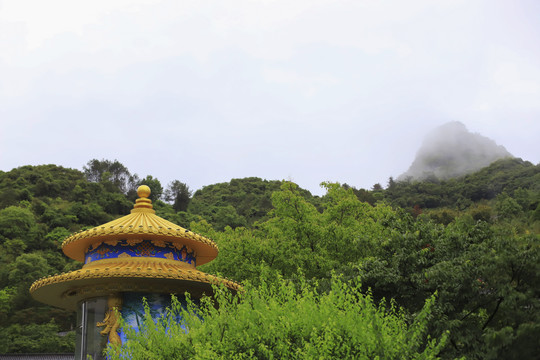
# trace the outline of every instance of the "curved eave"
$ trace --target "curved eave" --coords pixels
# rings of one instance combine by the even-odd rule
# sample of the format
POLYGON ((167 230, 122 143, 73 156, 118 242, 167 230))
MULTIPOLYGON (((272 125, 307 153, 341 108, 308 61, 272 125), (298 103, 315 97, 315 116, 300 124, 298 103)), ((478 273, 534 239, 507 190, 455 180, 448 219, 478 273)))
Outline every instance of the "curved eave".
POLYGON ((181 243, 195 250, 198 265, 201 265, 214 259, 218 254, 218 247, 213 241, 179 226, 147 211, 138 211, 134 210, 131 214, 94 228, 76 233, 65 239, 62 245, 63 252, 69 257, 78 261, 84 262, 85 251, 92 245, 104 240, 123 239, 163 240, 175 243, 181 243))
POLYGON ((30 289, 33 298, 41 302, 54 306, 76 311, 77 303, 87 298, 104 296, 114 292, 137 291, 143 292, 174 293, 180 294, 187 291, 194 297, 199 297, 205 294, 211 296, 213 292, 212 285, 222 284, 234 292, 240 291, 241 286, 233 281, 221 278, 193 269, 188 269, 182 264, 175 265, 171 262, 137 261, 125 261, 120 264, 105 263, 100 266, 94 266, 58 275, 43 278, 33 283, 30 289))

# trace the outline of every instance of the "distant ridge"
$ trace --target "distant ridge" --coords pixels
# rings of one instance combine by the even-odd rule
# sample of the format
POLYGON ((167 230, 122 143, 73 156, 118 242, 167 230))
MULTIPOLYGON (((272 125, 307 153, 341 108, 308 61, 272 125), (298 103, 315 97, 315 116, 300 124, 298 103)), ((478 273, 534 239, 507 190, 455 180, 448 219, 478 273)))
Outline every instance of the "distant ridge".
POLYGON ((436 178, 442 180, 457 177, 474 172, 489 165, 498 159, 515 157, 502 146, 496 144, 493 140, 479 134, 469 132, 461 122, 456 121, 447 123, 433 130, 427 135, 418 151, 415 159, 407 171, 397 178, 401 181, 409 179, 416 180, 424 180, 430 178, 436 178))

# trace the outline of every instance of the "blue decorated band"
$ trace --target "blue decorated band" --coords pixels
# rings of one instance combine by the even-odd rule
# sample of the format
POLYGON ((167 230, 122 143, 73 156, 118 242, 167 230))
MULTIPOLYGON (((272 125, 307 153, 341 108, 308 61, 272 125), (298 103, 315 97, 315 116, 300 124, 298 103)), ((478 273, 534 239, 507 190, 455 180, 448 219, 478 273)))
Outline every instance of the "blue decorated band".
POLYGON ((88 249, 85 255, 85 264, 98 260, 129 257, 146 257, 161 258, 185 262, 194 266, 196 265, 196 260, 194 251, 181 244, 168 242, 159 240, 143 240, 130 239, 126 240, 108 240, 101 243, 95 244, 88 249))

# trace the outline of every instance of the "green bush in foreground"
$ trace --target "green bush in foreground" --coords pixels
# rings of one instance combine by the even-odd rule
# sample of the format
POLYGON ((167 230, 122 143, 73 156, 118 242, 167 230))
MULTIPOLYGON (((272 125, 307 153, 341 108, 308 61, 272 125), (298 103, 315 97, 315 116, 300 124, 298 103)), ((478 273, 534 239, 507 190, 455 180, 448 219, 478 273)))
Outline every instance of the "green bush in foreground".
POLYGON ((345 283, 338 279, 333 279, 330 292, 320 293, 312 286, 304 282, 298 286, 288 281, 280 279, 274 282, 264 281, 256 288, 248 285, 243 293, 233 296, 226 290, 218 288, 213 302, 208 298, 203 299, 198 310, 189 300, 186 310, 174 299, 172 309, 166 318, 155 324, 148 311, 141 331, 137 333, 129 329, 125 329, 128 341, 119 348, 108 348, 108 355, 113 359, 333 359, 436 359, 446 340, 446 334, 439 339, 430 339, 426 332, 434 297, 430 298, 419 313, 409 318, 392 304, 388 307, 383 303, 378 306, 374 304, 371 295, 360 293, 358 284, 345 283), (179 315, 183 318, 179 324, 174 321, 179 315))

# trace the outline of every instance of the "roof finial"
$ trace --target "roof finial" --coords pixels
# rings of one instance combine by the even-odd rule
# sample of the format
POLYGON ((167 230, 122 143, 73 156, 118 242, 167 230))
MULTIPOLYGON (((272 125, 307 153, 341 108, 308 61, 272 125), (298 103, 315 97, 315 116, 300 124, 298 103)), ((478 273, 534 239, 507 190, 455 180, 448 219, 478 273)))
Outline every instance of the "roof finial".
POLYGON ((134 209, 130 212, 139 211, 151 211, 152 213, 156 213, 152 209, 153 207, 151 203, 153 202, 147 198, 150 196, 151 192, 150 188, 146 185, 142 185, 138 187, 137 192, 139 199, 136 200, 136 204, 134 205, 134 209))
POLYGON ((137 193, 140 198, 147 198, 149 197, 151 193, 151 189, 146 185, 142 185, 138 187, 137 192, 137 193))

